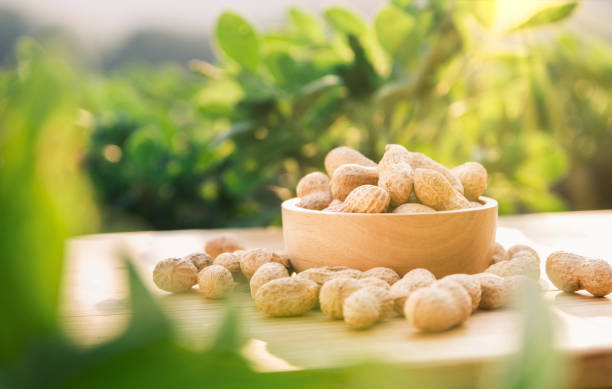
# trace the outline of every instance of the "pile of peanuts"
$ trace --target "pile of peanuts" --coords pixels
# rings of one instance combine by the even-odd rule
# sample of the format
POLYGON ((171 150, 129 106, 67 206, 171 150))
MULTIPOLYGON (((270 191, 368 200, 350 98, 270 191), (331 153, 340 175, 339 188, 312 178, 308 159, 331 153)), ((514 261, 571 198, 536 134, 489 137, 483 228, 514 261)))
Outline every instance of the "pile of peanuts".
MULTIPOLYGON (((200 292, 208 299, 222 298, 232 291, 239 282, 248 282, 256 308, 268 316, 279 317, 301 315, 317 307, 331 319, 343 319, 351 328, 362 329, 371 327, 377 322, 397 316, 403 315, 412 327, 420 331, 435 332, 446 330, 465 322, 476 309, 489 310, 509 305, 520 287, 529 282, 537 283, 540 278, 540 258, 534 249, 525 245, 515 245, 507 250, 497 242, 491 257, 491 264, 482 274, 454 274, 438 279, 426 269, 413 269, 401 277, 391 268, 378 267, 363 271, 341 266, 313 268, 300 272, 293 272, 290 259, 285 253, 262 248, 246 250, 234 235, 222 235, 207 242, 202 253, 191 254, 183 258, 172 258, 159 261, 153 272, 153 280, 160 289, 171 292, 189 291, 197 282, 200 292)), ((595 296, 604 296, 612 292, 612 266, 600 259, 591 259, 565 252, 554 252, 547 258, 546 269, 548 277, 556 287, 566 292, 574 292, 583 288, 595 296)))
POLYGON ((351 148, 343 146, 330 150, 325 159, 325 169, 327 173, 313 172, 306 175, 298 183, 296 192, 300 200, 298 204, 302 208, 335 212, 364 213, 380 213, 389 211, 395 213, 416 213, 442 211, 478 207, 482 205, 479 200, 487 185, 487 170, 478 162, 467 162, 451 170, 421 153, 411 152, 401 145, 390 144, 386 146, 384 155, 378 164, 351 148))

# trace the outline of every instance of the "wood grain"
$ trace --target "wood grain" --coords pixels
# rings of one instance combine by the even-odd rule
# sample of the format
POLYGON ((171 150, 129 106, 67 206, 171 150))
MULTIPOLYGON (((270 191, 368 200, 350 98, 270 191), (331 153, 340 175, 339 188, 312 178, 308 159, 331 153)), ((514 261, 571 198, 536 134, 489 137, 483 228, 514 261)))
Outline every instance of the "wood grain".
MULTIPOLYGON (((369 331, 351 331, 343 322, 330 320, 318 311, 313 311, 302 317, 279 319, 267 318, 255 309, 249 296, 246 285, 241 285, 236 303, 239 307, 245 332, 251 340, 243 351, 258 370, 267 371, 343 366, 350 362, 380 359, 427 371, 435 367, 436 375, 441 371, 464 372, 456 377, 458 386, 472 386, 483 367, 496 362, 515 351, 518 313, 510 309, 491 311, 478 311, 462 326, 441 334, 420 334, 411 329, 405 320, 397 318, 382 323, 369 331)), ((144 281, 177 327, 178 341, 190 348, 203 349, 211 343, 224 309, 223 302, 203 299, 196 290, 190 293, 171 295, 158 290, 152 283, 151 271, 157 260, 170 256, 179 256, 200 250, 206 240, 225 231, 218 230, 194 231, 149 232, 97 235, 77 238, 69 241, 62 297, 61 324, 68 337, 85 347, 105 341, 120 333, 129 320, 124 267, 115 259, 122 250, 133 258, 144 281)), ((612 297, 594 298, 579 294, 568 295, 550 288, 545 296, 554 306, 557 348, 574 358, 579 381, 590 386, 612 386, 612 297)), ((612 212, 535 215, 499 219, 499 225, 513 228, 498 227, 497 239, 506 246, 517 243, 532 243, 544 259, 551 251, 561 249, 580 251, 588 245, 587 254, 612 259, 612 242, 608 239, 591 239, 612 230, 612 212), (548 229, 554 227, 560 238, 553 238, 548 229), (523 229, 530 233, 526 236, 521 233, 523 229)), ((282 232, 278 229, 233 230, 248 247, 283 248, 282 232)))
POLYGON ((403 274, 415 268, 427 268, 439 278, 445 275, 457 273, 477 273, 485 270, 490 261, 490 254, 495 238, 497 215, 497 201, 482 196, 484 203, 482 207, 441 212, 410 214, 383 213, 379 214, 339 213, 308 210, 296 206, 297 199, 285 201, 282 206, 283 232, 286 246, 295 268, 300 271, 313 267, 341 265, 363 270, 378 266, 389 267, 403 274))

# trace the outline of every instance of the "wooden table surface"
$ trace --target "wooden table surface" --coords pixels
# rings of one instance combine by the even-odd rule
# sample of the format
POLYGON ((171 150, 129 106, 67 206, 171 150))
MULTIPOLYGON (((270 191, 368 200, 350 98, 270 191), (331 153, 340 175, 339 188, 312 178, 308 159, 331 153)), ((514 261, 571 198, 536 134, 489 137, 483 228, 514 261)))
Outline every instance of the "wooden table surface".
MULTIPOLYGON (((251 340, 243 351, 257 369, 267 371, 332 367, 374 358, 414 366, 465 366, 488 362, 515 352, 517 331, 517 312, 511 309, 476 312, 463 326, 438 334, 421 334, 413 330, 403 318, 396 318, 379 324, 367 331, 352 331, 341 321, 330 320, 317 310, 302 317, 275 319, 266 317, 255 309, 244 286, 238 298, 244 328, 251 340)), ((181 231, 104 234, 79 237, 69 241, 62 294, 61 317, 63 329, 70 338, 85 347, 108 340, 122 331, 129 319, 125 270, 117 258, 120 252, 128 253, 134 260, 143 279, 178 328, 178 341, 191 348, 205 348, 212 340, 223 310, 223 302, 203 299, 196 290, 190 293, 171 295, 157 289, 150 278, 156 261, 166 257, 179 256, 200 250, 207 239, 227 230, 188 230, 181 231)), ((583 383, 612 385, 612 294, 606 298, 594 298, 579 294, 571 295, 561 293, 551 286, 545 296, 553 303, 557 348, 577 357, 579 374, 583 383)), ((507 247, 517 243, 533 244, 543 259, 552 251, 562 249, 612 260, 612 211, 597 211, 500 217, 496 239, 507 247)), ((232 230, 248 247, 283 248, 282 233, 279 228, 232 230)))

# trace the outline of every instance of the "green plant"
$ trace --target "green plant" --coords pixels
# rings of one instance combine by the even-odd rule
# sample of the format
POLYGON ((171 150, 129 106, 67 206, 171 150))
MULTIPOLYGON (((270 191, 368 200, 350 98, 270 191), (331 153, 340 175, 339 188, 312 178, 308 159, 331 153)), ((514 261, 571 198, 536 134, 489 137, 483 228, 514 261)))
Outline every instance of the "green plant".
POLYGON ((64 241, 67 237, 78 232, 96 231, 97 215, 90 198, 89 188, 79 170, 77 155, 82 152, 84 140, 82 129, 77 124, 77 85, 69 65, 55 57, 47 55, 41 47, 29 38, 19 42, 17 53, 18 66, 16 71, 0 75, 0 216, 0 245, 2 249, 0 279, 2 290, 0 302, 6 313, 0 324, 0 366, 29 346, 34 338, 56 334, 60 279, 64 241))
POLYGON ((571 16, 577 3, 551 5, 506 32, 492 30, 496 2, 432 1, 421 2, 391 2, 369 23, 345 8, 328 8, 321 20, 296 9, 289 10, 287 24, 278 30, 260 33, 239 15, 228 11, 220 17, 214 34, 220 60, 215 64, 192 60, 192 75, 179 68, 149 68, 142 66, 115 71, 108 77, 89 77, 83 107, 93 115, 92 143, 85 161, 105 210, 105 225, 123 215, 137 216, 142 224, 163 228, 260 225, 279 222, 279 201, 289 197, 299 178, 312 170, 320 170, 325 154, 339 143, 355 147, 374 160, 379 160, 387 143, 401 143, 412 151, 422 152, 450 167, 468 160, 481 162, 489 172, 488 194, 499 201, 501 213, 563 210, 568 203, 577 208, 608 205, 608 164, 610 102, 608 69, 612 56, 610 47, 566 35, 549 37, 544 45, 536 32, 571 16))

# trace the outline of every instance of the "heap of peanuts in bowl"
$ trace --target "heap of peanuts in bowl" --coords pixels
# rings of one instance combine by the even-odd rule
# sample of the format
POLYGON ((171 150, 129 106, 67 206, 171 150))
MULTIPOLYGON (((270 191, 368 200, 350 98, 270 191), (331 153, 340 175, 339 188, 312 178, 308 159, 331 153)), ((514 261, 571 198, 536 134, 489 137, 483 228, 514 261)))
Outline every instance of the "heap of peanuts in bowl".
MULTIPOLYGON (((224 234, 207 241, 202 252, 160 261, 153 270, 153 280, 160 289, 172 293, 189 291, 197 284, 202 295, 210 299, 225 298, 240 282, 248 283, 257 309, 266 315, 274 317, 298 316, 317 308, 331 319, 343 320, 350 327, 356 329, 370 328, 381 321, 404 316, 412 327, 420 331, 433 332, 443 331, 463 324, 476 309, 488 310, 510 306, 519 289, 531 283, 540 287, 540 258, 536 250, 526 245, 514 245, 507 249, 497 242, 491 250, 489 267, 479 274, 449 274, 438 279, 426 268, 415 268, 401 275, 389 267, 374 267, 364 271, 344 266, 323 266, 295 272, 288 253, 262 248, 246 249, 235 235, 224 234)), ((297 184, 298 206, 306 209, 333 212, 364 213, 416 213, 448 211, 482 206, 478 199, 486 188, 487 170, 477 162, 468 162, 453 169, 449 169, 422 154, 411 152, 401 145, 387 145, 385 153, 378 164, 351 148, 339 147, 329 152, 325 160, 327 174, 320 172, 309 173, 297 184)), ((584 290, 596 297, 605 296, 612 292, 612 267, 607 261, 556 250, 548 256, 545 266, 547 277, 559 290, 569 293, 584 290)))

